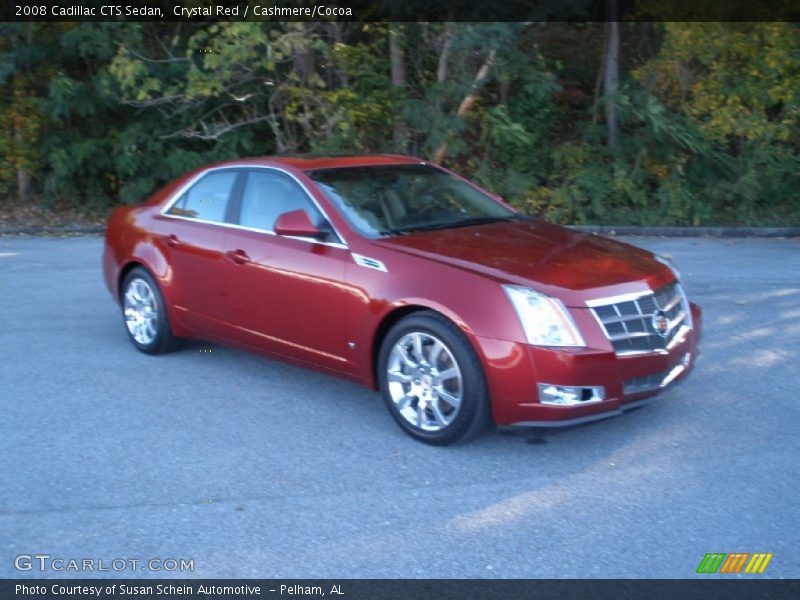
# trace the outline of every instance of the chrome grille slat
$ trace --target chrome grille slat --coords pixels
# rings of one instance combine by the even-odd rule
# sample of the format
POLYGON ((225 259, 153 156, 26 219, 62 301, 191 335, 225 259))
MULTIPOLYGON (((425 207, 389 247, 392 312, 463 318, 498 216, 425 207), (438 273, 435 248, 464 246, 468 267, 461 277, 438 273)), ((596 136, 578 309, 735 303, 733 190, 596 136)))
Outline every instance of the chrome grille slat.
POLYGON ((676 295, 668 304, 668 305, 660 307, 662 309, 660 310, 669 311, 677 305, 682 299, 680 295, 676 295))
POLYGON ((610 341, 616 341, 624 339, 636 338, 643 337, 649 337, 653 335, 652 333, 648 332, 630 332, 625 334, 619 335, 609 336, 610 341))
POLYGON ((590 303, 590 308, 601 326, 606 336, 611 342, 617 355, 664 352, 681 342, 691 327, 691 318, 687 300, 679 284, 674 282, 652 292, 636 297, 619 298, 616 302, 611 298, 607 304, 597 300, 590 303), (669 322, 669 333, 664 337, 657 333, 652 324, 653 314, 660 309, 669 322))
MULTIPOLYGON (((603 323, 607 324, 620 323, 631 321, 642 320, 643 318, 641 314, 635 315, 627 315, 615 317, 611 318, 603 319, 603 323)), ((653 314, 651 310, 649 314, 653 314)))
POLYGON ((682 323, 686 316, 686 312, 685 311, 681 311, 674 319, 670 321, 670 328, 671 330, 681 323, 682 323))
POLYGON ((627 396, 630 395, 645 392, 656 391, 668 385, 686 369, 690 362, 691 355, 688 352, 677 365, 663 371, 630 379, 623 382, 623 394, 627 396))

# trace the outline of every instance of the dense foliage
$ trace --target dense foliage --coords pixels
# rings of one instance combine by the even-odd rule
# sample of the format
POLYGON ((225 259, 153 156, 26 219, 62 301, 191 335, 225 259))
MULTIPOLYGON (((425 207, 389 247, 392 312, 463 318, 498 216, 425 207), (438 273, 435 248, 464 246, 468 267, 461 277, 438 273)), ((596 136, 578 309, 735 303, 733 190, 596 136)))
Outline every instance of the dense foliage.
POLYGON ((800 224, 800 48, 797 25, 782 23, 620 24, 619 86, 607 97, 601 86, 606 28, 603 24, 439 23, 373 24, 345 23, 127 23, 25 23, 0 25, 0 197, 42 198, 49 202, 94 207, 140 201, 158 185, 198 165, 227 157, 303 152, 399 152, 441 159, 446 166, 477 180, 525 210, 565 223, 709 225, 713 224, 800 224), (610 146, 602 106, 610 101, 619 113, 619 144, 610 146))

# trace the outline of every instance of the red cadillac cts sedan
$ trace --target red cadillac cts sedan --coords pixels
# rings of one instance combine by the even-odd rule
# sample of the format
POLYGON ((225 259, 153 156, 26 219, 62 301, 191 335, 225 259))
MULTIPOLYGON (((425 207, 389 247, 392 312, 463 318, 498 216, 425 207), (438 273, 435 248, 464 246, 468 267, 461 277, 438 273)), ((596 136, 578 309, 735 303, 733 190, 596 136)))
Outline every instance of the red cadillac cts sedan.
POLYGON ((687 375, 697 354, 702 311, 687 300, 673 266, 649 252, 617 241, 577 232, 521 215, 498 198, 445 169, 405 156, 370 155, 338 157, 303 156, 243 159, 203 167, 165 186, 142 205, 117 208, 108 224, 103 262, 106 285, 119 305, 130 342, 143 353, 156 354, 174 349, 182 338, 201 338, 312 367, 380 390, 395 421, 414 438, 437 445, 469 438, 490 425, 541 427, 573 425, 618 415, 687 375))

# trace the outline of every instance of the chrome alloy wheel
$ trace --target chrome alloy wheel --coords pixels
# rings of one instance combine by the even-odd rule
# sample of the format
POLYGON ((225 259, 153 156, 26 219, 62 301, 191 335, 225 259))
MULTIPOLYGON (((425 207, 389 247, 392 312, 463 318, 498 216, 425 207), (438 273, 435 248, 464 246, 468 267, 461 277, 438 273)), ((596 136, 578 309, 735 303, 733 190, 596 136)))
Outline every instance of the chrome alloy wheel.
POLYGON ((439 339, 427 333, 419 332, 411 332, 399 339, 390 352, 387 363, 387 380, 389 393, 398 411, 411 425, 430 432, 440 431, 451 424, 460 410, 463 392, 463 382, 460 369, 450 349, 439 339))
POLYGON ((137 277, 129 282, 124 295, 124 313, 127 329, 135 341, 143 345, 151 344, 156 337, 158 324, 158 311, 154 292, 148 282, 141 278, 137 277))

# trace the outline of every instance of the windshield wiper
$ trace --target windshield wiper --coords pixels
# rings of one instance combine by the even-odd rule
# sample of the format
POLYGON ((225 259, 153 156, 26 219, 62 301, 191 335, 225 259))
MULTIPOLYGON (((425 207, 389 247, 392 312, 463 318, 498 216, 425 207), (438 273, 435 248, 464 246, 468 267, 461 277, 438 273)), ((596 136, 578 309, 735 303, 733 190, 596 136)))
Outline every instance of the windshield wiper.
POLYGON ((400 235, 417 232, 439 230, 448 228, 452 226, 452 223, 448 222, 443 222, 445 223, 424 224, 398 228, 390 230, 383 230, 379 232, 382 235, 390 236, 393 235, 400 235))
POLYGON ((503 217, 474 217, 457 221, 442 222, 438 223, 416 225, 389 230, 383 230, 378 233, 383 236, 402 235, 418 232, 439 230, 500 222, 508 222, 513 221, 528 220, 528 217, 521 215, 510 215, 503 217))
POLYGON ((485 224, 501 222, 506 222, 523 220, 524 217, 516 215, 512 215, 504 217, 475 217, 462 220, 451 223, 448 227, 462 227, 485 224))

